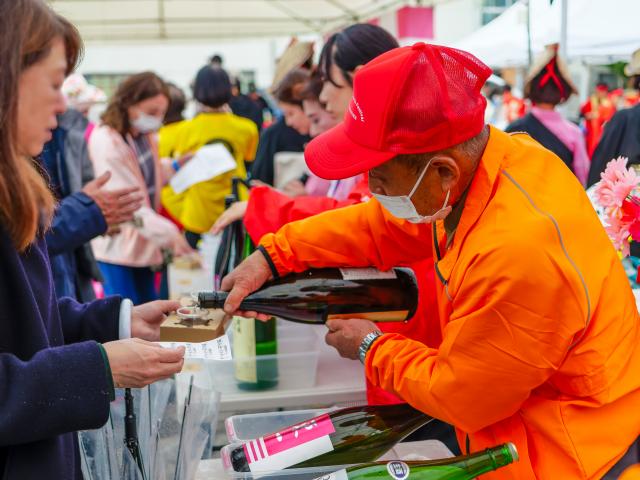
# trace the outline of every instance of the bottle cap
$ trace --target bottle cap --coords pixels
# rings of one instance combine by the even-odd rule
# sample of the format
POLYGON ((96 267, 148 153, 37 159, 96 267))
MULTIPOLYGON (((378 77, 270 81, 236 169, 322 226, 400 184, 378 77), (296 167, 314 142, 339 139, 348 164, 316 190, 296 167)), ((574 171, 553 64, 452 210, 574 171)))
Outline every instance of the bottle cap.
POLYGON ((513 443, 509 442, 506 445, 507 448, 512 457, 514 463, 515 462, 519 460, 519 455, 516 447, 513 443))

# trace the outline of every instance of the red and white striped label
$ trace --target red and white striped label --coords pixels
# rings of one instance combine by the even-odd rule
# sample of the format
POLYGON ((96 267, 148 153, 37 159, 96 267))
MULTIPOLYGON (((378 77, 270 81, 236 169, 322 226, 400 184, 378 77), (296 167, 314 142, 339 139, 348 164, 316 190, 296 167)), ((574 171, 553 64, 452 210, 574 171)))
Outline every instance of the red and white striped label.
POLYGON ((324 414, 311 420, 294 425, 275 433, 246 442, 243 447, 251 472, 264 471, 275 471, 283 469, 331 451, 333 447, 329 435, 336 431, 328 414, 324 414))

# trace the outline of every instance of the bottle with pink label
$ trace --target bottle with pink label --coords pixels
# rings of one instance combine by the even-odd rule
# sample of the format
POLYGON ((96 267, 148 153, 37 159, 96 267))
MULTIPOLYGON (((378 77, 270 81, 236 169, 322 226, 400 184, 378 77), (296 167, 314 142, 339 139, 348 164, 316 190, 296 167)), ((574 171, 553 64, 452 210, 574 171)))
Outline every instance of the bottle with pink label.
POLYGON ((415 430, 429 422, 432 418, 406 404, 353 407, 333 411, 264 436, 239 444, 227 446, 221 451, 223 463, 237 472, 273 472, 288 468, 301 468, 336 465, 346 465, 374 461, 415 430))

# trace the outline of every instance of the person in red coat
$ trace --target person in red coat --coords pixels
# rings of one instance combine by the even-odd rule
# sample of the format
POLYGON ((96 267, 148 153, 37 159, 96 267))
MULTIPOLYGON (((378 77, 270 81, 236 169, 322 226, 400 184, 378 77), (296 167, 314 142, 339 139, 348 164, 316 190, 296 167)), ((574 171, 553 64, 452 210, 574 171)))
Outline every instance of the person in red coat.
POLYGON ((609 89, 607 83, 599 83, 596 87, 595 92, 581 107, 580 113, 585 118, 586 135, 587 147, 589 156, 592 157, 596 147, 601 139, 605 123, 609 121, 616 112, 616 107, 609 97, 609 89))

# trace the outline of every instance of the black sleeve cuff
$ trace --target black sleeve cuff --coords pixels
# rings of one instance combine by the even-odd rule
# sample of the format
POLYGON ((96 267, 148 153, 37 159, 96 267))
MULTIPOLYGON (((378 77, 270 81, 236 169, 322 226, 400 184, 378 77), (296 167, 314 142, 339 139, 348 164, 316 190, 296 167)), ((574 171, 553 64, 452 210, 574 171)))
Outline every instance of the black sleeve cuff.
POLYGON ((257 246, 257 251, 261 252, 262 254, 265 258, 271 270, 273 277, 277 279, 280 276, 270 256, 266 250, 262 245, 257 246))

